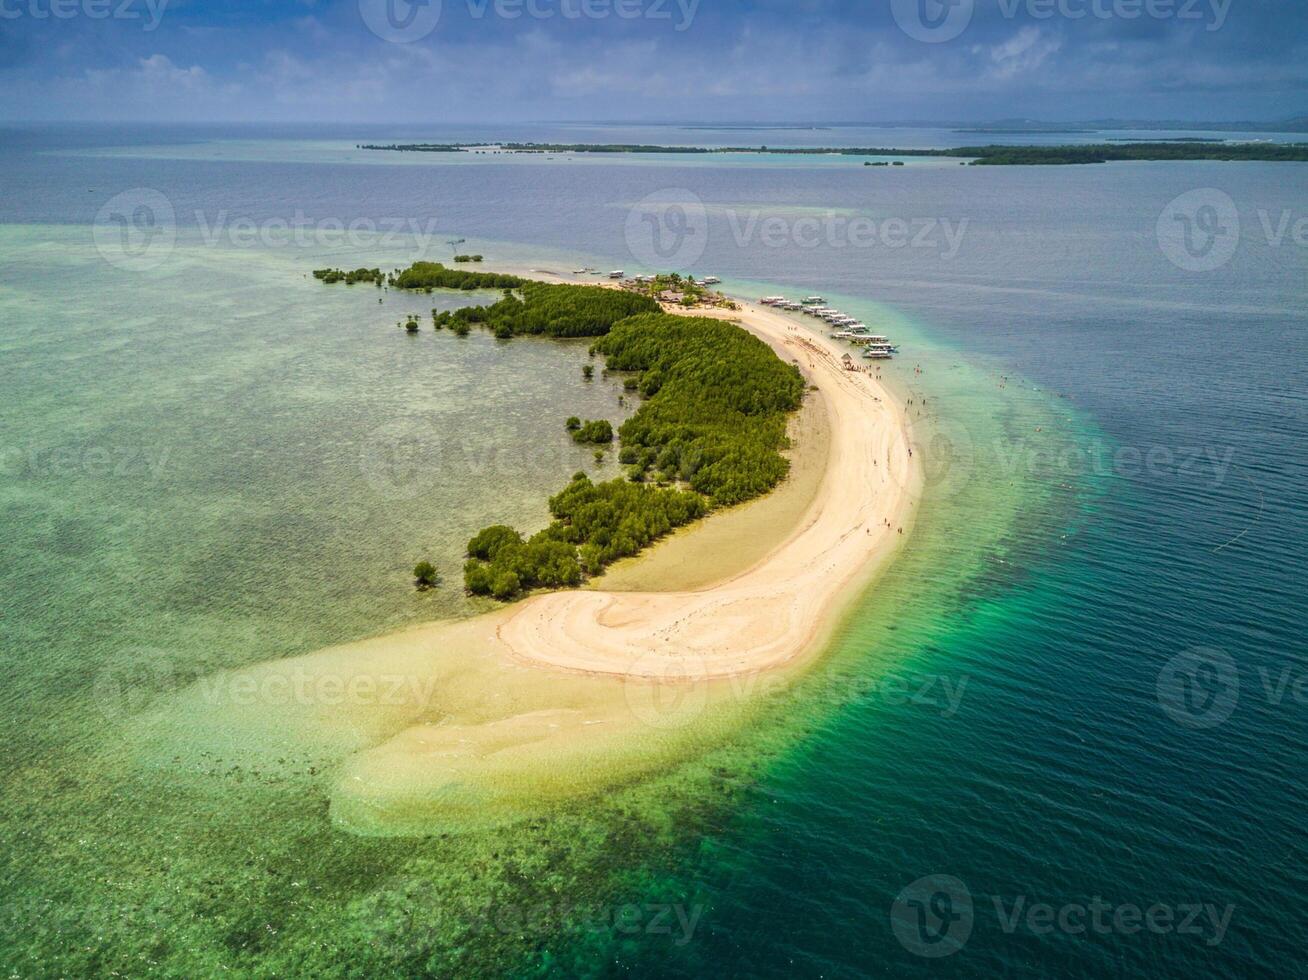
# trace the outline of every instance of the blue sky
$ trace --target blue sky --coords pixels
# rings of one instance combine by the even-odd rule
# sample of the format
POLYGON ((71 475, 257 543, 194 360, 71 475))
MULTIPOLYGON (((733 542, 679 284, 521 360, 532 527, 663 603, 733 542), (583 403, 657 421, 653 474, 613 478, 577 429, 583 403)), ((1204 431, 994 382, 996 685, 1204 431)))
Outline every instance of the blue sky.
POLYGON ((0 119, 346 121, 685 120, 844 121, 1134 118, 1275 119, 1308 112, 1308 3, 1296 0, 528 0, 321 0, 0 0, 0 119))

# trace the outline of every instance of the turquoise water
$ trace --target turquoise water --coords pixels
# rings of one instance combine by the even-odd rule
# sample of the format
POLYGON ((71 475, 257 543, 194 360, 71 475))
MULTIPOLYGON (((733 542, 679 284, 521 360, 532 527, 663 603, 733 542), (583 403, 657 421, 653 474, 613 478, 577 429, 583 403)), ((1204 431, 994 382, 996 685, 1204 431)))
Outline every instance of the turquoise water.
POLYGON ((125 972, 199 976, 218 969, 377 975, 465 972, 828 975, 927 973, 1224 975, 1282 971, 1302 950, 1302 765, 1305 735, 1302 569, 1306 550, 1304 249, 1267 241, 1261 215, 1301 214, 1308 180, 1297 167, 1223 164, 1145 165, 1061 170, 932 168, 870 177, 861 168, 686 166, 674 161, 496 166, 343 163, 317 154, 353 134, 313 134, 310 145, 249 142, 242 160, 148 148, 160 139, 82 131, 27 132, 5 145, 0 212, 0 374, 4 380, 0 626, 6 671, 3 847, 8 918, 1 960, 19 975, 125 972), (362 840, 330 829, 323 759, 290 756, 256 772, 219 757, 181 772, 135 758, 131 723, 196 677, 475 608, 452 584, 420 596, 407 582, 412 563, 429 556, 457 583, 458 550, 470 531, 491 522, 543 523, 545 491, 594 461, 561 436, 565 414, 621 416, 614 386, 580 379, 584 348, 397 331, 399 316, 454 302, 321 287, 303 274, 319 264, 396 264, 458 237, 493 261, 638 267, 625 233, 631 203, 673 187, 704 200, 709 221, 701 266, 746 294, 823 292, 906 345, 886 374, 912 399, 931 482, 905 556, 863 599, 812 680, 699 765, 483 839, 362 840), (828 210, 883 219, 968 221, 959 249, 745 242, 730 222, 750 213, 791 221, 828 210), (1171 264, 1153 236, 1158 214, 1179 193, 1219 187, 1241 210, 1241 247, 1224 267, 1199 275, 1171 264), (111 195, 142 186, 165 194, 178 216, 178 242, 153 269, 137 273, 106 262, 89 225, 111 195), (1112 905, 1233 908, 1225 931, 1073 931, 1004 918, 1015 904, 1088 905, 1097 895, 1112 905), (972 901, 970 936, 948 959, 925 959, 894 930, 890 912, 902 889, 927 874, 957 878, 972 901), (1196 728, 1164 710, 1168 662, 1200 647, 1229 655, 1240 690, 1221 723, 1196 728), (217 225, 296 219, 317 222, 419 218, 428 239, 238 243, 217 225), (664 931, 651 920, 681 910, 696 925, 664 931), (495 924, 468 917, 488 899, 495 924))

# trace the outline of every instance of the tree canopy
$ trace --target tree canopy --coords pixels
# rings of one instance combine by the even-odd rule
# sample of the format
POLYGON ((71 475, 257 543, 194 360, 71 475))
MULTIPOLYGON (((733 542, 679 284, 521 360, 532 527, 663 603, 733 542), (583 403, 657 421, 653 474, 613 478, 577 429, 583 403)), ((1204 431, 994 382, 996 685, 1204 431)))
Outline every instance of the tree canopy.
POLYGON ((556 337, 596 337, 607 333, 616 322, 639 313, 651 313, 660 311, 658 303, 650 297, 592 285, 575 285, 526 282, 518 290, 508 290, 497 303, 487 306, 473 306, 438 314, 438 327, 462 323, 482 325, 501 337, 521 335, 546 335, 556 337))
MULTIPOLYGON (((619 429, 622 462, 629 464, 628 478, 595 484, 582 472, 548 503, 554 522, 528 540, 510 527, 487 528, 469 542, 464 584, 472 593, 510 599, 522 589, 572 587, 620 558, 632 556, 676 528, 703 517, 712 507, 736 504, 771 490, 788 473, 786 420, 801 403, 805 385, 797 367, 783 363, 766 344, 736 326, 720 320, 651 313, 620 320, 592 349, 606 357, 611 370, 632 371, 645 402, 619 429)), ((577 441, 588 441, 609 423, 582 423, 574 416, 566 425, 577 441)))

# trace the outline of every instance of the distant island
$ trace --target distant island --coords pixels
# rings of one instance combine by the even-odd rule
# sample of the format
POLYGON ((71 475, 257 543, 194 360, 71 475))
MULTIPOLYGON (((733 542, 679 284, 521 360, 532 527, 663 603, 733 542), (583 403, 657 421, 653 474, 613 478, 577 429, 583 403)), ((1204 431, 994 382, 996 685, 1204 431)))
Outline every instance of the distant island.
POLYGON ((1190 131, 1194 132, 1293 133, 1308 132, 1308 114, 1298 114, 1277 120, 1198 121, 1178 120, 1098 119, 1069 122, 1050 122, 1027 119, 1004 119, 981 124, 948 124, 957 131, 975 133, 1058 133, 1113 131, 1190 131))
POLYGON ((1227 142, 1186 139, 1171 139, 1159 141, 1047 146, 988 145, 942 149, 912 149, 873 147, 712 147, 628 144, 480 143, 462 145, 417 143, 378 145, 359 145, 359 149, 404 152, 491 152, 513 154, 750 154, 870 156, 954 158, 968 165, 1014 166, 1019 165, 1077 165, 1124 161, 1225 161, 1308 162, 1308 143, 1227 142))

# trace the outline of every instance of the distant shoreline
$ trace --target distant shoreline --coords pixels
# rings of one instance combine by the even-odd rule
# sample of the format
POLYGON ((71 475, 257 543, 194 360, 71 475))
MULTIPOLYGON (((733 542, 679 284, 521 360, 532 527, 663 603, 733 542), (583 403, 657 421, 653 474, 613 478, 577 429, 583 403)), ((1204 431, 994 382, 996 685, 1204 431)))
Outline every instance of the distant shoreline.
POLYGON ((1079 165, 1126 161, 1199 161, 1308 162, 1308 143, 1226 142, 1189 139, 1166 139, 1152 142, 1131 140, 1112 143, 1041 146, 992 145, 936 149, 916 149, 873 147, 719 147, 636 144, 473 143, 461 144, 416 143, 404 144, 355 144, 361 150, 400 152, 500 154, 650 154, 691 155, 767 154, 807 156, 830 155, 849 157, 916 157, 956 159, 966 165, 1012 166, 1025 165, 1079 165))

